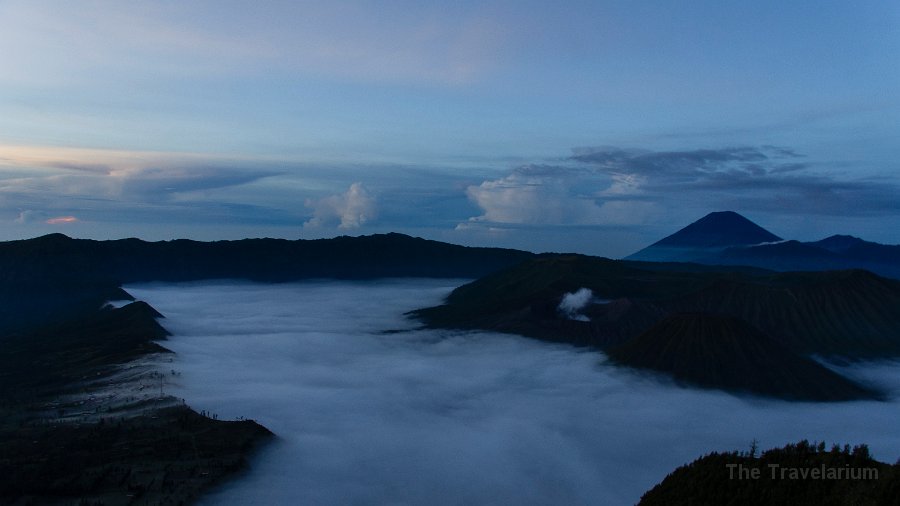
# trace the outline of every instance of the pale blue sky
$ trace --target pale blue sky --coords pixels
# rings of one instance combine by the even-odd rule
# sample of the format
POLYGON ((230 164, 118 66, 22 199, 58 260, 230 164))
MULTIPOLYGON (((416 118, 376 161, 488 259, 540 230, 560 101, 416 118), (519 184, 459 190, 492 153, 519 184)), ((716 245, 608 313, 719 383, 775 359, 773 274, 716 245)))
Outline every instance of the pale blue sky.
POLYGON ((625 1, 543 2, 136 2, 4 0, 0 10, 0 239, 28 237, 57 230, 78 237, 233 238, 249 236, 310 237, 397 231, 460 243, 624 255, 711 211, 733 208, 782 236, 812 239, 839 232, 900 244, 900 60, 900 4, 894 1, 848 2, 625 1))

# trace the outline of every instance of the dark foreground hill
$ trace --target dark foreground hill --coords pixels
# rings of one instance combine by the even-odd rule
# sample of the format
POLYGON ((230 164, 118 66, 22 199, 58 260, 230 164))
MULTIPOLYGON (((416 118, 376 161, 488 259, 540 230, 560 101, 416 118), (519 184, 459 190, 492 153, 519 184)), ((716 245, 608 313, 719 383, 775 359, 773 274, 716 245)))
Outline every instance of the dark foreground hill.
POLYGON ((661 371, 692 383, 734 391, 750 391, 778 397, 817 400, 872 397, 868 390, 817 365, 807 357, 813 355, 874 359, 900 356, 900 283, 863 271, 846 271, 803 273, 733 272, 726 268, 699 267, 698 272, 642 269, 642 264, 575 255, 559 255, 534 259, 459 287, 448 296, 445 304, 411 313, 430 326, 482 329, 516 333, 547 340, 589 346, 615 353, 621 364, 661 371), (576 312, 564 310, 563 298, 586 288, 592 294, 576 312), (741 380, 738 372, 756 372, 755 377, 741 380), (666 319, 681 313, 695 313, 691 318, 666 319))
POLYGON ((836 445, 827 450, 824 443, 801 442, 780 448, 768 450, 757 456, 754 449, 751 453, 712 453, 676 469, 660 483, 644 494, 638 506, 707 506, 731 505, 735 506, 780 505, 805 506, 895 506, 900 498, 900 462, 892 465, 874 460, 865 445, 840 447, 836 445))
POLYGON ((848 235, 834 235, 815 242, 785 241, 737 213, 730 211, 711 213, 667 237, 627 257, 628 260, 656 262, 693 262, 716 265, 734 265, 751 266, 780 271, 808 271, 854 269, 865 269, 883 276, 900 279, 900 245, 885 245, 867 241, 848 235))

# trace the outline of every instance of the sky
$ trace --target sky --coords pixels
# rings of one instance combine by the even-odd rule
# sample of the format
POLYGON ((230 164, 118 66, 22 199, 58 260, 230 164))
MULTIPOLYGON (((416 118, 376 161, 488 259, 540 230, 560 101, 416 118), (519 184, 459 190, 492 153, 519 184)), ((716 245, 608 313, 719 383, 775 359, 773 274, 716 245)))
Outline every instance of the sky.
POLYGON ((451 2, 395 1, 205 1, 181 2, 0 0, 0 241, 60 232, 74 237, 168 239, 305 238, 397 232, 461 244, 513 247, 537 251, 572 251, 616 257, 628 255, 712 211, 736 210, 782 237, 813 241, 838 232, 895 245, 900 237, 900 3, 888 0, 854 3, 831 1, 465 1, 451 2))

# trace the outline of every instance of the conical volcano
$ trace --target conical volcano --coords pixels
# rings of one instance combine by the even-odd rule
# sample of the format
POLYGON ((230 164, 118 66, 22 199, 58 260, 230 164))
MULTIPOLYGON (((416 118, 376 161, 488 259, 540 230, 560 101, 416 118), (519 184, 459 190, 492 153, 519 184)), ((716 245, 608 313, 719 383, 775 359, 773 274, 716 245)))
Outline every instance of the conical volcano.
POLYGON ((713 212, 655 243, 626 258, 630 260, 655 261, 665 262, 670 261, 701 261, 705 258, 717 254, 728 247, 745 246, 780 241, 782 239, 734 211, 723 211, 713 212))

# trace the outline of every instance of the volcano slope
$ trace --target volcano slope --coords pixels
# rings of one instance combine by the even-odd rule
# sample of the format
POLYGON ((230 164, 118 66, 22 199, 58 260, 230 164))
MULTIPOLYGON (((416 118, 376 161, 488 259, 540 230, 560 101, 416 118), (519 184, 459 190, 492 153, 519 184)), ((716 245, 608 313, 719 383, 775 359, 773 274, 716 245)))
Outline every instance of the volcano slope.
POLYGON ((619 261, 579 255, 545 255, 456 288, 447 298, 444 305, 416 310, 410 314, 432 327, 479 329, 514 333, 546 340, 593 347, 607 352, 619 364, 663 372, 684 383, 736 392, 748 392, 781 398, 822 401, 879 397, 878 393, 832 372, 811 359, 812 355, 856 360, 900 357, 900 282, 859 270, 800 273, 775 273, 758 269, 619 261), (592 296, 574 315, 560 307, 564 297, 583 288, 590 289, 592 296))

